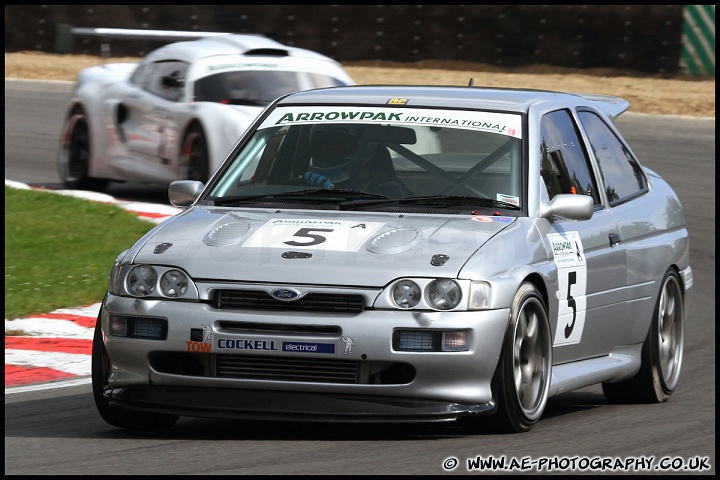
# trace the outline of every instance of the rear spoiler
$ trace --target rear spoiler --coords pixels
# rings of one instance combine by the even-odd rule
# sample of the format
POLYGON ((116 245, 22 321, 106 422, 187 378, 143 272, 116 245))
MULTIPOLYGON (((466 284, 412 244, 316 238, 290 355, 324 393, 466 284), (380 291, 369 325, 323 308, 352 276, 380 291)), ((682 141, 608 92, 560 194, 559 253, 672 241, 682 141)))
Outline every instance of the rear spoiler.
POLYGON ((120 38, 130 38, 148 40, 179 41, 190 39, 197 39, 211 36, 226 35, 230 33, 224 32, 209 32, 187 31, 157 30, 129 29, 107 28, 90 28, 76 27, 71 30, 72 34, 76 36, 83 37, 120 38))
POLYGON ((574 94, 592 102, 607 115, 614 122, 618 116, 628 110, 630 106, 630 102, 622 98, 609 95, 596 94, 574 93, 574 94))
POLYGON ((210 32, 186 31, 129 29, 109 28, 71 27, 68 25, 59 25, 56 43, 56 48, 59 52, 66 53, 70 52, 72 43, 73 37, 96 38, 100 39, 101 43, 101 57, 105 60, 110 57, 110 39, 127 39, 154 40, 168 43, 177 41, 198 39, 208 37, 227 35, 230 33, 224 32, 210 32))

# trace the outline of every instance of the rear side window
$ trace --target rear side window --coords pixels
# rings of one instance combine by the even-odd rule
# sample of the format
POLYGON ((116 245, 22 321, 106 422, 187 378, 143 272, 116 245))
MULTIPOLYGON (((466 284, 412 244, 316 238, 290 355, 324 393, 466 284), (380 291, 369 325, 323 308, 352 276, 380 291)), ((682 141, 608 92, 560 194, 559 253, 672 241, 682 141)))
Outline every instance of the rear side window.
POLYGON ((593 198, 595 205, 600 205, 600 199, 595 178, 589 165, 588 158, 571 115, 567 110, 560 110, 544 115, 541 121, 541 175, 551 200, 556 194, 579 194, 588 195, 593 198))
POLYGON ((615 135, 602 118, 590 111, 580 111, 578 113, 581 123, 587 134, 591 147, 596 158, 605 187, 606 193, 611 206, 622 203, 647 191, 647 179, 640 165, 628 149, 615 135))

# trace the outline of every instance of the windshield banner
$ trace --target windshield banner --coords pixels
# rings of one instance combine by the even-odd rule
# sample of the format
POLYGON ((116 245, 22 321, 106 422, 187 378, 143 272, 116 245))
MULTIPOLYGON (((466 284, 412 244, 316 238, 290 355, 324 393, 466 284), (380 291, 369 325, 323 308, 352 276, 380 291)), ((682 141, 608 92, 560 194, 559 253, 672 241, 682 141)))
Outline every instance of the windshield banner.
POLYGON ((490 112, 463 111, 459 110, 378 108, 326 106, 322 107, 284 107, 275 109, 264 121, 261 128, 267 128, 282 125, 334 123, 358 123, 392 125, 409 125, 457 128, 490 132, 514 137, 521 138, 521 116, 514 114, 502 114, 490 112))

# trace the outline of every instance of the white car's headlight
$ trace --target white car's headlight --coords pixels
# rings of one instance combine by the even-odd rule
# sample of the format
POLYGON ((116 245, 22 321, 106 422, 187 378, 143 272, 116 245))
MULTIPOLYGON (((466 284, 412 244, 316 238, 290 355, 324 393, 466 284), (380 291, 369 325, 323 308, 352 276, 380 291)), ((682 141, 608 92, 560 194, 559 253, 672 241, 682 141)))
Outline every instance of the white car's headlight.
POLYGON ((180 269, 166 266, 148 265, 149 264, 132 265, 116 263, 110 275, 109 288, 110 293, 122 296, 131 296, 141 298, 160 298, 184 300, 199 300, 197 287, 187 273, 180 269))

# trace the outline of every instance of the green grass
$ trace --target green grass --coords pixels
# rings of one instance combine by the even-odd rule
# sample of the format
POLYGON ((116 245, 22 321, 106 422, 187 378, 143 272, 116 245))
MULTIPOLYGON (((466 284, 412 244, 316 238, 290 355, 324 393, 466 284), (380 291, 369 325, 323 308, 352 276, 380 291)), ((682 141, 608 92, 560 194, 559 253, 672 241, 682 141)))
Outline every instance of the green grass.
POLYGON ((107 288, 108 277, 114 261, 119 253, 128 248, 155 225, 117 207, 53 193, 11 188, 5 186, 5 319, 11 319, 52 311, 59 308, 71 308, 87 305, 101 301, 107 288))

